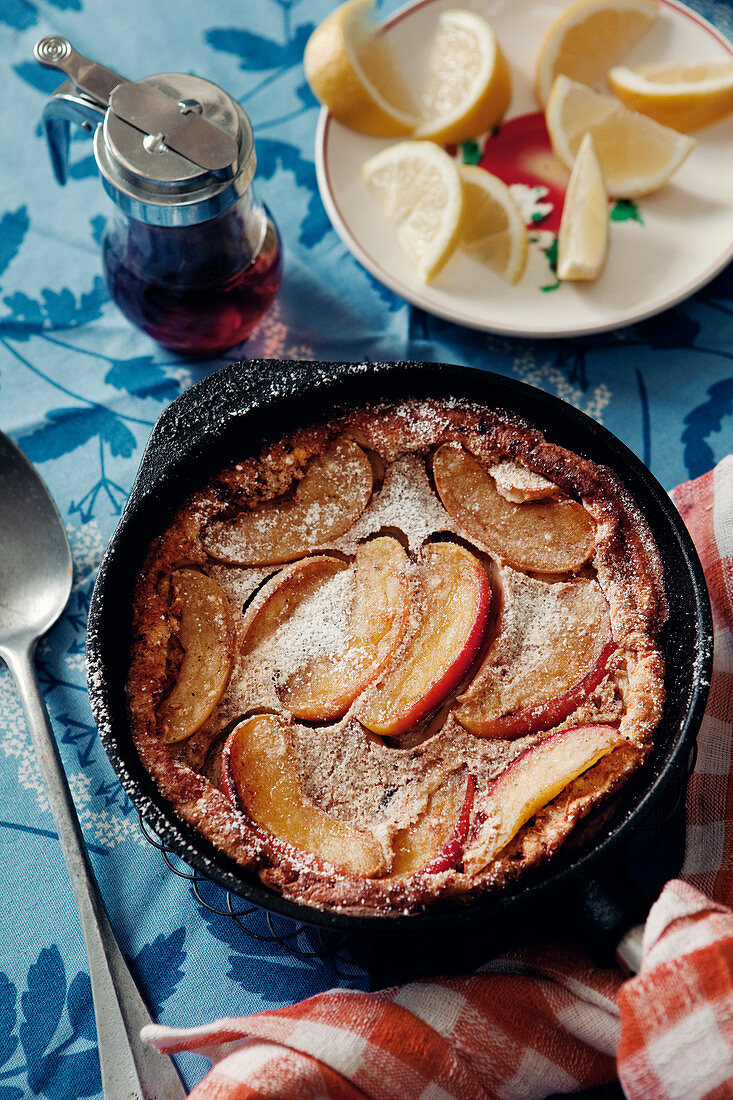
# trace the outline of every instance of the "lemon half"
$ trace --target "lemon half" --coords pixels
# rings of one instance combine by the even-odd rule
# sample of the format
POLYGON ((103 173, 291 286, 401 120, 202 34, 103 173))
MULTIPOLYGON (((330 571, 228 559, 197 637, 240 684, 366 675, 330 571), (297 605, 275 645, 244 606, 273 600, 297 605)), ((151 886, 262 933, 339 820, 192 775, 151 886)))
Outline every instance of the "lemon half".
POLYGON ((441 144, 459 143, 483 134, 499 122, 508 108, 511 97, 511 78, 508 65, 490 25, 480 16, 466 10, 449 10, 441 13, 429 57, 427 78, 419 99, 419 120, 413 137, 433 140, 441 144))
POLYGON ((385 37, 378 33, 372 21, 374 0, 349 0, 332 12, 314 31, 307 42, 304 54, 305 76, 315 96, 339 122, 363 134, 386 137, 397 137, 410 134, 415 126, 415 106, 385 37))

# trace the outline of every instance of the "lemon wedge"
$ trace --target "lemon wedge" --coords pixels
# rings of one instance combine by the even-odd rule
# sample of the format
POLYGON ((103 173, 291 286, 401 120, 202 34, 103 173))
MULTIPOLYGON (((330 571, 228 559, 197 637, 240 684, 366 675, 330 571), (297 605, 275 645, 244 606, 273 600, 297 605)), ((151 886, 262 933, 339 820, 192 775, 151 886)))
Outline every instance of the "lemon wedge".
POLYGON ((466 10, 448 10, 441 13, 429 56, 427 77, 419 99, 419 119, 413 137, 432 140, 442 144, 458 143, 482 134, 499 122, 508 108, 511 97, 511 78, 508 65, 490 25, 480 16, 466 10))
POLYGON ((426 141, 406 141, 387 147, 364 164, 362 175, 371 193, 375 196, 388 220, 397 226, 397 240, 414 262, 422 281, 427 282, 436 276, 453 253, 460 239, 463 198, 461 179, 458 166, 448 154, 436 144, 426 141))
POLYGON ((687 133, 719 121, 733 113, 733 61, 685 63, 647 66, 632 70, 625 67, 613 67, 607 76, 610 87, 624 105, 676 130, 687 133))
POLYGON ((463 212, 460 248, 493 270, 512 285, 516 285, 523 275, 527 261, 528 235, 519 207, 504 182, 478 166, 460 165, 459 170, 463 188, 463 212))
POLYGON ((372 23, 373 0, 348 0, 330 14, 312 33, 306 45, 304 59, 305 76, 315 96, 339 122, 363 134, 386 137, 397 137, 410 134, 415 126, 415 107, 387 41, 372 23))
POLYGON ((600 94, 562 75, 556 78, 546 109, 546 123, 555 153, 571 169, 585 133, 591 134, 608 192, 615 197, 634 197, 652 192, 668 181, 696 144, 694 139, 663 126, 642 114, 630 111, 614 98, 600 94))
POLYGON ((602 173, 591 135, 587 132, 581 142, 566 192, 558 238, 557 274, 559 279, 572 281, 596 279, 602 270, 607 256, 609 236, 608 200, 602 173))
POLYGON ((583 84, 592 85, 605 75, 606 71, 648 27, 658 15, 660 8, 657 0, 579 0, 563 12, 550 27, 542 43, 535 65, 535 91, 541 106, 546 104, 555 78, 561 73, 583 84))

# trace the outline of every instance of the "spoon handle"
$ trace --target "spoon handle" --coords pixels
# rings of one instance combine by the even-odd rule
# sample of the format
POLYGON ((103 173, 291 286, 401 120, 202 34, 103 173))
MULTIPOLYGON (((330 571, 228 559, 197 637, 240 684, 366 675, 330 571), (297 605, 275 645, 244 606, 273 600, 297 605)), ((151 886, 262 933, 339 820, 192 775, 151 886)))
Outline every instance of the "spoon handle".
POLYGON ((81 923, 88 961, 96 1019, 104 1100, 184 1100, 187 1094, 170 1058, 161 1055, 140 1039, 140 1028, 152 1021, 114 936, 90 862, 64 770, 37 680, 33 660, 35 645, 33 641, 29 646, 1 652, 15 680, 39 762, 64 858, 67 866, 81 923))

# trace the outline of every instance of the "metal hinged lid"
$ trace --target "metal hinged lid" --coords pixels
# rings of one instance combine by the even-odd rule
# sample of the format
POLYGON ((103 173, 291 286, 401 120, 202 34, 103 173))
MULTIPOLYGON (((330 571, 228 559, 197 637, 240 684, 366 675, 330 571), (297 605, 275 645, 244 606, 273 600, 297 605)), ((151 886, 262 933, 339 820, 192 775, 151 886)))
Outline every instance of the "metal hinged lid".
POLYGON ((160 74, 132 82, 78 54, 66 39, 53 35, 39 40, 33 53, 41 64, 59 69, 70 78, 53 94, 42 115, 58 182, 65 183, 69 122, 74 120, 90 131, 95 125, 94 152, 107 191, 119 207, 139 220, 164 225, 183 225, 202 221, 224 210, 249 188, 255 169, 254 142, 250 121, 239 105, 221 88, 202 78, 180 73, 160 74))

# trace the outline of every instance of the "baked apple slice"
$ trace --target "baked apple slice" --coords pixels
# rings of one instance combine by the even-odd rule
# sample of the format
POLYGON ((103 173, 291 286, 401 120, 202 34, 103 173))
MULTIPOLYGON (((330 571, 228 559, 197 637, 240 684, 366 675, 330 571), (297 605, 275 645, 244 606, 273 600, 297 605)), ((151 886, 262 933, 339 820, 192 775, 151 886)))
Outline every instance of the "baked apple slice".
POLYGON ((279 689, 281 701, 296 718, 309 721, 328 721, 341 717, 356 698, 376 677, 404 636, 410 603, 407 574, 408 558, 400 543, 393 538, 384 535, 359 546, 354 563, 354 590, 349 619, 349 634, 345 650, 318 660, 290 677, 279 689))
POLYGON ((473 540, 484 546, 502 561, 522 570, 547 573, 559 573, 577 571, 593 554, 595 542, 593 521, 581 504, 566 497, 542 499, 520 503, 507 500, 498 490, 494 479, 477 458, 458 443, 446 443, 438 449, 433 458, 433 474, 438 493, 447 512, 473 540))
POLYGON ((464 782, 453 776, 432 794, 425 810, 416 821, 398 833, 393 843, 394 859, 391 871, 391 876, 438 873, 453 869, 461 860, 470 824, 474 800, 475 786, 473 776, 469 773, 464 782))
POLYGON ((361 514, 370 498, 373 481, 372 467, 366 453, 353 441, 341 438, 326 452, 312 460, 292 496, 275 498, 250 511, 244 511, 232 518, 213 522, 202 535, 202 542, 208 554, 220 561, 241 566, 264 566, 289 562, 344 534, 361 514))
POLYGON ((385 674, 359 705, 356 714, 364 726, 374 733, 387 736, 403 733, 439 705, 460 682, 469 670, 477 654, 486 629, 490 599, 490 587, 484 567, 475 555, 456 543, 430 543, 424 550, 420 567, 420 621, 397 665, 385 674))
POLYGON ((501 582, 502 607, 495 635, 473 682, 458 700, 454 714, 468 731, 479 737, 516 738, 558 725, 590 695, 606 675, 607 662, 614 650, 608 604, 597 582, 584 579, 548 582, 503 569, 501 582))
POLYGON ((317 555, 285 566, 261 588, 248 608, 243 621, 241 649, 244 654, 257 650, 291 619, 303 605, 318 598, 318 592, 326 583, 348 569, 348 563, 337 557, 328 555, 317 555))
POLYGON ((383 874, 389 869, 383 850, 374 836, 326 813, 303 793, 294 763, 287 728, 283 720, 273 714, 263 714, 244 720, 230 734, 222 750, 221 783, 225 793, 237 808, 244 812, 260 835, 267 835, 274 847, 291 858, 303 853, 341 869, 367 877, 383 874))
MULTIPOLYGON (((562 792, 572 781, 625 741, 617 728, 607 725, 588 725, 564 729, 527 748, 495 779, 487 794, 485 806, 496 826, 489 849, 482 849, 481 862, 483 866, 497 856, 527 821, 562 792)), ((467 867, 472 872, 481 868, 467 867)))
POLYGON ((555 484, 542 476, 515 463, 508 460, 503 460, 490 466, 488 471, 493 478, 498 492, 507 500, 516 503, 522 503, 559 496, 559 490, 555 484))
POLYGON ((158 708, 157 717, 164 741, 171 743, 187 739, 206 721, 222 697, 232 668, 234 645, 234 635, 228 598, 216 581, 207 575, 192 568, 181 568, 172 575, 171 582, 173 597, 172 612, 178 619, 178 629, 175 637, 184 653, 174 686, 158 708))

